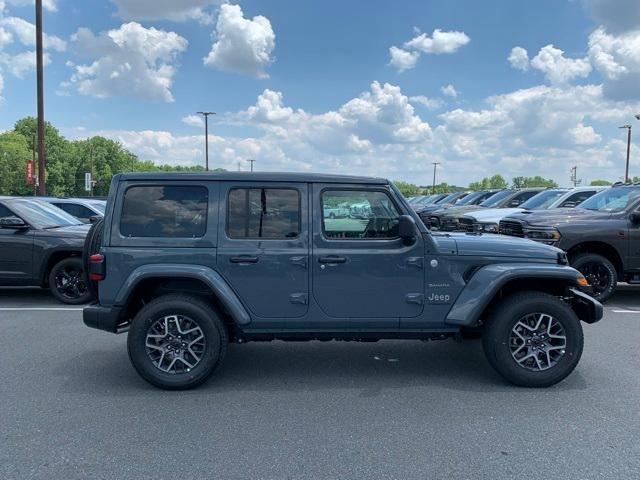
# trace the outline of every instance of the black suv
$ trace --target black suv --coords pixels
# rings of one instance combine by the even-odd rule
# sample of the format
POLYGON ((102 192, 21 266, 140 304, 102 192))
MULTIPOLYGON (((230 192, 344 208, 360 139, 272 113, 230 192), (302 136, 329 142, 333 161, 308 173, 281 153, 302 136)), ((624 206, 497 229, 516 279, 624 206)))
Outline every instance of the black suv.
POLYGON ((86 303, 91 297, 84 277, 81 258, 84 240, 90 227, 65 212, 47 202, 31 198, 4 197, 0 199, 0 286, 34 286, 49 287, 53 295, 63 303, 72 304, 86 303))
POLYGON ((594 296, 601 301, 608 299, 616 289, 617 282, 640 283, 640 185, 618 185, 595 195, 572 209, 558 209, 557 211, 525 212, 507 217, 500 222, 499 230, 501 234, 527 238, 561 248, 567 252, 571 265, 583 273, 593 288, 594 296))

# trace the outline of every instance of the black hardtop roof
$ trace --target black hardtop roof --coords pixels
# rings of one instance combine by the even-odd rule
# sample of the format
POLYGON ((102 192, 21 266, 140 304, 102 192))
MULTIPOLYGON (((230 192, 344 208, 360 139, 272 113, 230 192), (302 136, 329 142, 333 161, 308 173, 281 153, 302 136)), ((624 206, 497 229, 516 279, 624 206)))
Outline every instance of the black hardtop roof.
POLYGON ((134 172, 130 173, 123 173, 118 175, 120 181, 151 180, 163 181, 172 180, 190 180, 231 181, 282 182, 323 183, 368 184, 380 184, 384 185, 389 184, 388 180, 382 178, 358 176, 289 172, 287 173, 271 172, 204 172, 190 173, 182 172, 134 172))

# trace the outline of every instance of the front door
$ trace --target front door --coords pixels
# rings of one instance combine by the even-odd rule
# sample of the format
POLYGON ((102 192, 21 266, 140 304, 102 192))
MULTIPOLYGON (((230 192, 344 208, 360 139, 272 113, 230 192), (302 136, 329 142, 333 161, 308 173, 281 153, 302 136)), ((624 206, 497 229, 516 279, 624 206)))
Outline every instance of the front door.
POLYGON ((406 245, 398 235, 398 218, 402 213, 402 207, 394 202, 391 192, 382 185, 378 188, 358 185, 348 187, 314 184, 313 197, 313 227, 312 274, 314 299, 325 314, 335 318, 350 318, 351 326, 391 328, 397 327, 399 317, 416 317, 422 313, 424 306, 424 247, 422 238, 417 234, 414 244, 406 245), (335 210, 348 212, 339 218, 331 218, 327 213, 335 210))
POLYGON ((308 184, 288 183, 229 182, 222 185, 220 193, 220 209, 217 260, 218 270, 236 292, 240 299, 254 316, 275 319, 303 317, 308 309, 309 281, 308 184))
MULTIPOLYGON (((0 228, 0 284, 9 285, 22 285, 31 283, 33 275, 32 263, 33 245, 34 234, 32 229, 25 229, 21 230, 4 228, 0 228)), ((8 208, 0 203, 0 218, 4 217, 15 216, 8 208)))

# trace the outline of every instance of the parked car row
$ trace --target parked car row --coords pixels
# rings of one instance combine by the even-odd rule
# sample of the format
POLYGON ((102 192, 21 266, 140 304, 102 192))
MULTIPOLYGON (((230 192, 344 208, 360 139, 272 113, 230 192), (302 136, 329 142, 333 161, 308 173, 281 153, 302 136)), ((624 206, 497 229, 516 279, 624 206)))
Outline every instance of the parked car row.
POLYGON ((446 205, 435 203, 419 206, 416 210, 423 222, 434 232, 465 232, 470 234, 491 233, 527 238, 563 249, 567 253, 570 264, 583 273, 592 287, 593 296, 600 301, 606 301, 614 292, 619 281, 640 285, 640 185, 617 184, 612 187, 593 187, 506 190, 487 192, 474 192, 463 197, 455 203, 446 205), (480 204, 468 201, 473 195, 488 195, 480 204))
POLYGON ((88 223, 104 215, 106 202, 102 200, 44 197, 0 197, 0 286, 38 286, 50 289, 53 295, 60 301, 67 304, 81 304, 90 300, 91 295, 87 287, 82 260, 82 254, 85 238, 89 229, 88 223))

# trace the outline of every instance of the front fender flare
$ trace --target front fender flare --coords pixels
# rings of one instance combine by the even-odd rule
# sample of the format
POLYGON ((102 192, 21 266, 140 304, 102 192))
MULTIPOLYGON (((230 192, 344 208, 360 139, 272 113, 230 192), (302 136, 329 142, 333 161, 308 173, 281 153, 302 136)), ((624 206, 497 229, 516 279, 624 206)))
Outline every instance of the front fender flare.
POLYGON ((116 296, 114 305, 121 306, 126 304, 130 294, 139 282, 149 278, 176 278, 183 277, 199 280, 208 286, 227 310, 237 324, 246 325, 251 322, 251 318, 247 311, 240 301, 235 293, 221 275, 209 267, 199 265, 181 264, 158 264, 156 265, 146 265, 136 268, 122 285, 116 296))
POLYGON ((528 279, 551 280, 561 280, 571 286, 575 286, 580 273, 572 267, 553 264, 531 264, 508 263, 504 264, 493 264, 482 267, 474 274, 460 294, 446 317, 445 323, 460 326, 473 326, 489 303, 502 287, 513 280, 528 279))

